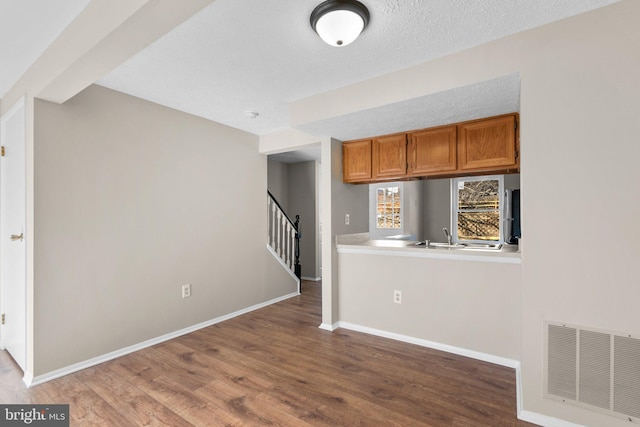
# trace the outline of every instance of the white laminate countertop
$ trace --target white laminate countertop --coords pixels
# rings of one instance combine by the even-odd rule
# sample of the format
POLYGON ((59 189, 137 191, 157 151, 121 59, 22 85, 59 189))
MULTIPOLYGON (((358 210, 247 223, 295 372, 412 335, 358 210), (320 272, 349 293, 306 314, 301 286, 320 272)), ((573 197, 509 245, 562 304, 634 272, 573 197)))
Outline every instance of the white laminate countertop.
POLYGON ((342 235, 336 236, 336 244, 338 253, 344 253, 386 256, 397 256, 421 258, 444 259, 463 261, 488 262, 520 264, 521 260, 517 245, 505 245, 499 250, 493 250, 450 248, 438 248, 422 246, 416 246, 417 241, 386 239, 388 240, 369 240, 369 233, 357 233, 359 234, 342 235))

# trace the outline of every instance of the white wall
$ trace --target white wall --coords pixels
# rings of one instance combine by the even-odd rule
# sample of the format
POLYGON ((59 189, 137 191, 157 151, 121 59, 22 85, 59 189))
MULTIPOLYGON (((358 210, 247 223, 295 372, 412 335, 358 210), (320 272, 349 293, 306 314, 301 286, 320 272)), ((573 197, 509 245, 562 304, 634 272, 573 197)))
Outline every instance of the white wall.
POLYGON ((37 100, 35 114, 35 375, 39 375, 297 291, 296 283, 288 275, 279 273, 266 249, 266 198, 267 158, 259 153, 257 136, 93 85, 62 106, 37 100), (186 283, 192 284, 192 298, 181 299, 180 286, 186 283))

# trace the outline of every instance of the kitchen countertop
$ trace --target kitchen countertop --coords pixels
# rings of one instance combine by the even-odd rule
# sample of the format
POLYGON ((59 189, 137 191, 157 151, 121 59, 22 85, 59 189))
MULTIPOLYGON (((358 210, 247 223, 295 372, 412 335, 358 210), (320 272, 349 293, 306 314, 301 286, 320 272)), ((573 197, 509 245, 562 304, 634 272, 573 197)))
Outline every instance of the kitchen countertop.
POLYGON ((389 256, 398 256, 422 258, 445 259, 463 261, 490 262, 520 264, 521 259, 518 245, 503 245, 500 250, 486 249, 436 248, 423 246, 416 246, 417 241, 411 240, 396 240, 392 239, 382 240, 370 240, 368 233, 353 234, 336 236, 337 253, 347 253, 389 256))

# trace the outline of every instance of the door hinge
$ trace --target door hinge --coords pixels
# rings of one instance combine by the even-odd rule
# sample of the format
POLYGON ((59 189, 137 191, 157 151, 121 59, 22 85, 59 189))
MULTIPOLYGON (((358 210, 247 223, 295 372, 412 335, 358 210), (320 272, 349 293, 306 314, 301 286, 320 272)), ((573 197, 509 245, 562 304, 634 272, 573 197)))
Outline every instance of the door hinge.
POLYGON ((5 147, 3 146, 1 146, 0 151, 0 156, 4 157, 5 155, 5 147))
POLYGON ((519 151, 517 150, 515 150, 515 159, 517 159, 519 155, 519 151))
POLYGON ((516 121, 514 121, 514 129, 517 130, 518 128, 518 122, 516 121))
POLYGON ((4 325, 5 323, 5 314, 2 314, 1 317, 1 324, 4 325))

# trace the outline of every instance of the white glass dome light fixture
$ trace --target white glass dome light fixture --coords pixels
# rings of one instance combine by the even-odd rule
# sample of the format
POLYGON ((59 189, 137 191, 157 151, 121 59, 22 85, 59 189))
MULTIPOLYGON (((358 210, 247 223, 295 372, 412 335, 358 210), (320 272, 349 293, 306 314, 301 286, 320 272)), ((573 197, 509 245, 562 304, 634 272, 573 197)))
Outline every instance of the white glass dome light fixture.
POLYGON ((317 6, 311 14, 310 19, 311 26, 314 30, 327 44, 337 47, 343 47, 353 42, 367 26, 370 17, 368 9, 361 3, 356 0, 327 0, 317 6))

